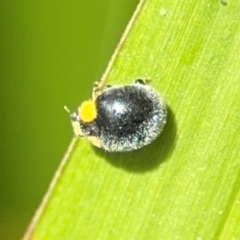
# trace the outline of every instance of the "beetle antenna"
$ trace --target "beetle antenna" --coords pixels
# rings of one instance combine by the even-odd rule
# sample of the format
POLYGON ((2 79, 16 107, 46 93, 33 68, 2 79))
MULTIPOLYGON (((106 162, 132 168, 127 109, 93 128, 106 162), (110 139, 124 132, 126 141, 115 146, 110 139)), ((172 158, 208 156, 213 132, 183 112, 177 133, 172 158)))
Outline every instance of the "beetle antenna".
POLYGON ((67 112, 70 114, 70 111, 67 106, 64 106, 64 108, 66 111, 67 112))

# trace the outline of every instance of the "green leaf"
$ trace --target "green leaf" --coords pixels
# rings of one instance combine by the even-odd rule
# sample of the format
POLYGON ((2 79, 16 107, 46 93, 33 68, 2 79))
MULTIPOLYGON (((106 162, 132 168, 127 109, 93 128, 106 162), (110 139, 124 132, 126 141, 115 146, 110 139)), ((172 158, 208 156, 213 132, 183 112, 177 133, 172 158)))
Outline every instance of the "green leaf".
POLYGON ((152 79, 150 84, 159 91, 166 100, 169 110, 167 126, 161 136, 152 144, 138 151, 127 153, 108 153, 93 147, 84 139, 74 140, 46 196, 26 234, 24 239, 199 239, 240 239, 240 193, 239 189, 240 175, 240 65, 240 1, 225 2, 204 0, 174 1, 147 0, 141 2, 136 13, 127 29, 103 78, 110 84, 129 84, 134 78, 145 77, 152 79))

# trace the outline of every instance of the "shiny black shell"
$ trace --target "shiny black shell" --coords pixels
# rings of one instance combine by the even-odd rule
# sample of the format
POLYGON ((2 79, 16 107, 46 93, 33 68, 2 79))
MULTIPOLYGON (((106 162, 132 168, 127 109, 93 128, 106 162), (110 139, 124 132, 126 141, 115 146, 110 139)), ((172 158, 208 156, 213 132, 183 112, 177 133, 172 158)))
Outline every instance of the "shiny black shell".
POLYGON ((85 136, 95 136, 101 140, 102 146, 105 150, 113 152, 123 152, 138 149, 152 142, 161 132, 166 122, 166 114, 167 116, 166 106, 163 100, 153 89, 148 86, 143 84, 136 83, 132 85, 107 88, 98 96, 95 102, 97 111, 97 118, 91 123, 81 123, 81 128, 85 136))

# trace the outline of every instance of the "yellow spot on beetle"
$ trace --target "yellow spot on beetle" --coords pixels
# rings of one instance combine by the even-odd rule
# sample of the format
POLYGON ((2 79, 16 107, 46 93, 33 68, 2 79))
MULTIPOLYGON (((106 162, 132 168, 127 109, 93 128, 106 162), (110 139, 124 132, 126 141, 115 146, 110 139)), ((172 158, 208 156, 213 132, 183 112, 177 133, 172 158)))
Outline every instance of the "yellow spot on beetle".
POLYGON ((86 100, 88 101, 84 101, 79 108, 78 111, 80 118, 83 122, 92 122, 95 118, 96 120, 97 115, 96 106, 93 100, 86 100))

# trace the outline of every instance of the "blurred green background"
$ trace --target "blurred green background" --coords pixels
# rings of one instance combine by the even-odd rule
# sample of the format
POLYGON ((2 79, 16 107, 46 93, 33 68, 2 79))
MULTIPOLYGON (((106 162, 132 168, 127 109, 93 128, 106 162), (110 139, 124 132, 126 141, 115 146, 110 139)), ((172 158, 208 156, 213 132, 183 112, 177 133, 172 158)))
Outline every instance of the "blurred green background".
POLYGON ((66 104, 71 110, 75 109, 81 101, 91 96, 91 90, 94 81, 99 80, 139 0, 94 0, 90 1, 84 0, 72 1, 21 1, 2 0, 0 4, 0 55, 0 93, 1 99, 0 104, 1 116, 0 127, 1 131, 0 162, 0 239, 20 239, 24 232, 40 202, 62 158, 73 135, 68 114, 62 109, 66 104))

